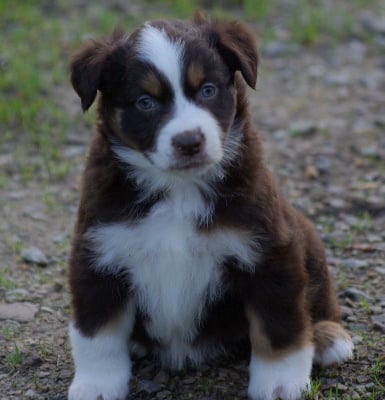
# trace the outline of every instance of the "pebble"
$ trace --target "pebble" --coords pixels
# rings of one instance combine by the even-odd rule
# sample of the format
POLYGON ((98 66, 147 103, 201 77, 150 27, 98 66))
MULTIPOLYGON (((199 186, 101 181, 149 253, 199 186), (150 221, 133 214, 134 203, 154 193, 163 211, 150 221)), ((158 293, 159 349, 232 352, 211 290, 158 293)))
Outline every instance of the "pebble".
POLYGON ((149 394, 152 394, 158 392, 161 388, 160 384, 150 380, 140 380, 137 387, 137 391, 140 392, 145 392, 149 394))
POLYGON ((300 49, 299 46, 291 43, 287 43, 279 41, 275 41, 270 43, 263 49, 263 54, 267 57, 268 57, 272 58, 285 56, 294 54, 299 52, 300 49))
POLYGON ((69 146, 64 150, 63 155, 66 159, 82 156, 85 154, 86 150, 85 146, 69 146))
POLYGON ((351 287, 351 288, 346 289, 342 294, 342 297, 347 297, 355 301, 361 300, 363 298, 367 300, 371 300, 371 297, 364 292, 356 288, 351 287))
POLYGON ((11 303, 19 301, 23 301, 29 299, 30 297, 30 292, 22 288, 18 288, 14 289, 7 291, 5 295, 5 300, 6 298, 7 302, 11 303))
POLYGON ((381 306, 372 306, 368 309, 370 309, 371 313, 375 314, 379 314, 383 312, 381 311, 383 311, 381 306))
POLYGON ((36 247, 31 247, 24 249, 21 253, 21 257, 24 262, 37 264, 42 266, 48 264, 48 260, 46 256, 41 250, 36 247))
POLYGON ((385 314, 380 314, 382 315, 375 315, 371 317, 371 320, 375 329, 380 332, 385 333, 385 314))
POLYGON ((317 126, 315 122, 311 121, 303 120, 298 120, 290 125, 289 128, 289 132, 294 136, 306 136, 314 134, 317 130, 317 126))
POLYGON ((376 267, 375 270, 379 273, 383 275, 385 275, 385 267, 376 267))
POLYGON ((21 322, 27 322, 33 320, 35 316, 38 311, 38 306, 34 304, 27 302, 19 302, 17 303, 0 303, 0 319, 4 320, 9 319, 21 322))
POLYGON ((158 384, 166 384, 169 380, 169 376, 167 372, 163 370, 160 370, 153 379, 154 382, 158 384))
POLYGON ((32 389, 28 389, 24 394, 24 396, 30 398, 37 397, 37 393, 32 389))
POLYGON ((352 81, 352 77, 350 71, 346 70, 343 70, 338 72, 332 73, 330 73, 324 77, 324 83, 330 86, 336 86, 334 85, 342 86, 350 84, 352 81))
POLYGON ((161 391, 156 394, 156 399, 160 399, 161 400, 171 398, 169 397, 173 394, 170 391, 166 390, 162 391, 161 391))
POLYGON ((362 25, 368 32, 381 35, 385 35, 385 17, 380 15, 381 16, 374 15, 374 14, 370 12, 366 12, 360 17, 362 25))
POLYGON ((354 259, 347 259, 342 261, 341 265, 346 268, 353 269, 357 269, 364 268, 368 267, 368 263, 366 260, 354 259))
POLYGON ((338 209, 344 209, 346 206, 346 204, 344 200, 342 199, 336 198, 332 198, 328 200, 329 205, 333 208, 338 209))

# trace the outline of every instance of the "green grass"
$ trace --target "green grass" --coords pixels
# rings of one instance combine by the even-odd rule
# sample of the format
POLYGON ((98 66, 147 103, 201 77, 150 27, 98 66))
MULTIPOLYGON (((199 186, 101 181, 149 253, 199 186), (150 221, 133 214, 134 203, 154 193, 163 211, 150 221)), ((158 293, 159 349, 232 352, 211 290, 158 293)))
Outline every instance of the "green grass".
POLYGON ((55 92, 56 87, 64 86, 69 87, 67 66, 71 51, 87 36, 97 36, 109 34, 115 26, 120 24, 131 27, 132 18, 125 16, 117 11, 105 9, 100 6, 89 6, 86 13, 74 13, 70 5, 63 0, 54 2, 52 12, 44 9, 41 2, 34 0, 22 2, 10 2, 6 0, 0 0, 0 29, 2 33, 0 52, 2 63, 0 78, 0 122, 3 128, 0 145, 11 142, 18 142, 13 151, 23 183, 38 174, 48 178, 61 178, 67 175, 71 167, 70 163, 63 159, 61 150, 70 127, 70 122, 67 114, 62 108, 55 92), (34 155, 33 162, 24 162, 32 154, 34 155))
POLYGON ((7 269, 1 269, 0 272, 0 289, 3 288, 7 290, 16 288, 17 286, 16 282, 15 282, 6 276, 10 274, 10 271, 7 269))
MULTIPOLYGON (((46 2, 35 0, 18 1, 0 0, 0 29, 2 36, 0 47, 0 124, 2 128, 0 146, 5 145, 8 153, 11 142, 13 158, 22 181, 27 182, 34 176, 39 176, 43 182, 67 177, 73 163, 63 159, 62 150, 68 134, 75 127, 86 130, 94 121, 94 110, 83 117, 69 117, 60 101, 60 95, 57 90, 63 87, 70 91, 68 65, 71 54, 85 38, 108 36, 117 25, 129 31, 146 19, 165 17, 188 17, 199 8, 211 15, 257 22, 262 36, 262 42, 275 40, 275 24, 271 23, 270 16, 281 11, 282 2, 265 0, 146 0, 142 15, 134 16, 116 7, 108 7, 99 2, 85 2, 82 10, 71 1, 61 0, 46 2)), ((322 1, 316 3, 309 0, 299 0, 286 7, 281 27, 289 32, 290 40, 304 44, 314 44, 326 37, 341 37, 342 33, 350 32, 352 19, 351 14, 335 6, 332 11, 322 1)), ((351 4, 352 9, 362 8, 376 0, 354 0, 351 4)), ((0 187, 8 186, 8 177, 1 177, 0 187)))
POLYGON ((11 371, 14 371, 17 367, 23 363, 23 355, 19 349, 19 348, 15 342, 14 344, 14 350, 6 355, 6 362, 11 371))

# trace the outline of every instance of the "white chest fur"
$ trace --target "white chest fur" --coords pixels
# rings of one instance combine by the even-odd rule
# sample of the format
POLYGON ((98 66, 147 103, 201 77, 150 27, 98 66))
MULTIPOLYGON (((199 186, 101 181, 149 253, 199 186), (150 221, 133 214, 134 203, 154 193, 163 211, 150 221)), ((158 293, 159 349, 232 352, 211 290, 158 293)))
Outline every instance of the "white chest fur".
POLYGON ((250 237, 243 232, 227 229, 219 229, 209 234, 199 232, 196 228, 195 218, 203 215, 208 210, 196 186, 189 186, 181 190, 173 191, 167 199, 156 204, 145 218, 134 224, 117 223, 95 227, 88 231, 87 236, 91 240, 93 250, 96 255, 95 266, 98 270, 112 273, 128 271, 136 294, 136 305, 149 316, 149 322, 146 328, 149 334, 167 346, 174 346, 178 343, 187 343, 195 336, 197 325, 204 311, 204 306, 221 294, 221 263, 227 256, 236 256, 246 268, 251 268, 256 260, 255 244, 250 237))

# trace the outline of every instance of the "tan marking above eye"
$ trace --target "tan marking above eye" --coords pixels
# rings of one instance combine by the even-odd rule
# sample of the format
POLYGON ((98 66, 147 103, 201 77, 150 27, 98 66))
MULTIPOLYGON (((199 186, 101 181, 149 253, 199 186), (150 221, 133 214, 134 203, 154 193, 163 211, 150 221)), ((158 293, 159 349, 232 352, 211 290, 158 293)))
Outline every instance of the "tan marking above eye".
POLYGON ((160 97, 162 92, 162 85, 160 81, 156 75, 152 72, 149 72, 141 79, 140 84, 144 91, 149 94, 155 97, 160 97))
POLYGON ((188 83, 193 89, 198 90, 204 81, 205 80, 205 76, 204 69, 201 63, 193 62, 188 66, 187 73, 187 81, 188 83))

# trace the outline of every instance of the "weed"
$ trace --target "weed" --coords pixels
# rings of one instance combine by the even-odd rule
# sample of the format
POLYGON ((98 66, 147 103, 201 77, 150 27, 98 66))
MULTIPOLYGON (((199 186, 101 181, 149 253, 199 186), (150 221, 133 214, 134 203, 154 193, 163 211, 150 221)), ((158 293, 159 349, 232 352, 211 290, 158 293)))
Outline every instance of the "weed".
POLYGON ((247 18, 262 18, 266 16, 270 11, 272 3, 270 0, 243 0, 243 10, 247 18))
POLYGON ((46 346, 44 342, 40 341, 39 344, 39 355, 42 360, 45 361, 47 360, 49 353, 46 346))
POLYGON ((370 312, 370 305, 367 299, 363 297, 361 297, 358 304, 359 304, 359 305, 368 315, 370 312))
POLYGON ((2 334, 4 338, 8 341, 10 341, 11 340, 13 336, 13 332, 11 327, 8 325, 2 329, 2 334))
POLYGON ((23 355, 20 351, 19 348, 15 342, 14 344, 14 350, 6 356, 6 361, 12 372, 13 371, 14 371, 16 367, 22 364, 23 362, 23 355))
POLYGON ((374 226, 374 222, 371 216, 370 216, 367 212, 363 214, 356 220, 354 226, 353 224, 353 229, 358 233, 364 233, 374 226))
POLYGON ((308 400, 312 400, 318 393, 321 387, 321 381, 318 379, 311 379, 310 382, 310 387, 308 392, 307 395, 308 400))
POLYGON ((348 233, 350 234, 347 234, 343 237, 338 239, 334 237, 330 236, 328 239, 329 245, 333 248, 337 250, 339 250, 337 249, 343 250, 348 247, 352 244, 354 238, 352 234, 348 233))
POLYGON ((376 358, 375 362, 370 371, 370 373, 378 387, 379 390, 384 394, 385 394, 385 386, 384 382, 385 374, 385 358, 384 356, 380 356, 376 358))
POLYGON ((0 271, 0 288, 2 288, 7 289, 7 290, 16 288, 17 286, 16 282, 15 282, 7 277, 7 273, 8 275, 10 271, 7 269, 3 269, 1 270, 0 271))
POLYGON ((40 383, 39 378, 36 372, 34 372, 32 376, 32 381, 36 389, 37 388, 38 388, 40 383))

